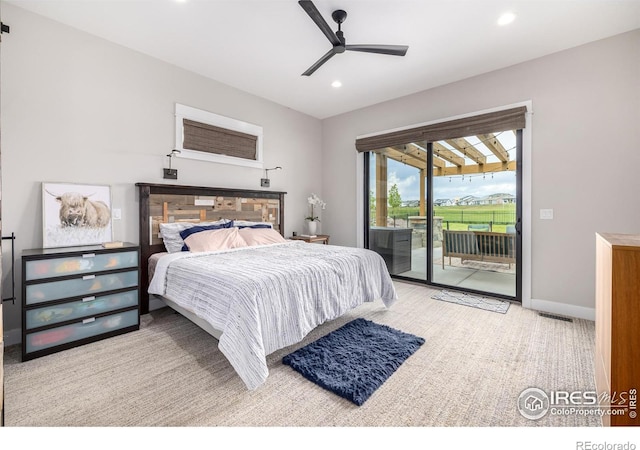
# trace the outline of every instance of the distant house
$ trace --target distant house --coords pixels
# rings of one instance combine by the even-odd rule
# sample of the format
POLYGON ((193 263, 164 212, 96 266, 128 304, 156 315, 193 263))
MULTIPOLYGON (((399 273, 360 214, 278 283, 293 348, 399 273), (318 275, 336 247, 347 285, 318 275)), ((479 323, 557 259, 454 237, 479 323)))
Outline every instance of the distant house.
POLYGON ((474 202, 478 201, 477 197, 476 197, 472 195, 468 195, 460 198, 457 201, 457 205, 462 205, 462 206, 478 204, 474 202))
POLYGON ((515 196, 510 194, 498 193, 483 197, 476 197, 471 195, 460 198, 457 202, 457 205, 461 205, 465 206, 470 205, 500 205, 512 203, 515 203, 515 196))
POLYGON ((513 203, 515 203, 515 196, 510 194, 502 193, 498 193, 496 194, 492 194, 486 197, 490 202, 486 204, 499 205, 513 203))
POLYGON ((437 199, 434 201, 434 205, 437 206, 451 206, 455 205, 455 201, 450 199, 437 199))

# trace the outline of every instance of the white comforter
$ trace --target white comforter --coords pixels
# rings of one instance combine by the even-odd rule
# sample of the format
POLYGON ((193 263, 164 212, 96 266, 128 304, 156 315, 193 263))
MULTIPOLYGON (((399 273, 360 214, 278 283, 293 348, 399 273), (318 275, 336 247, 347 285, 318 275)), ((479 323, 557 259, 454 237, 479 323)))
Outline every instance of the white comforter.
POLYGON ((377 253, 364 249, 290 241, 286 243, 242 248, 217 252, 196 253, 182 252, 165 255, 158 261, 148 293, 164 296, 197 315, 222 332, 218 346, 249 389, 255 389, 267 380, 266 355, 300 341, 316 326, 338 317, 362 303, 381 299, 387 308, 396 300, 396 292, 384 261, 377 253))

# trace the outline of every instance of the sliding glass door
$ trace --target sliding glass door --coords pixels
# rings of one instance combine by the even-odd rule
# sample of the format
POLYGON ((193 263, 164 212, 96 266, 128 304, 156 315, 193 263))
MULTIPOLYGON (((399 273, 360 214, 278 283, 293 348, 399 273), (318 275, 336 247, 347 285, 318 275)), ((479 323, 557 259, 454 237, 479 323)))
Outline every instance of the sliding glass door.
POLYGON ((510 299, 519 299, 520 262, 521 170, 521 130, 504 131, 429 142, 422 141, 376 149, 365 154, 366 183, 368 198, 366 240, 369 248, 382 255, 392 276, 439 286, 487 294, 510 299))

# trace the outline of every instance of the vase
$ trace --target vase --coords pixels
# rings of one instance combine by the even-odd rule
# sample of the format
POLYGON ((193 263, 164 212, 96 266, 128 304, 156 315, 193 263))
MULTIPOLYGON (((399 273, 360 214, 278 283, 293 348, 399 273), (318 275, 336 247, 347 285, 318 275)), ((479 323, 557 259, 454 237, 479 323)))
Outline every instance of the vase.
POLYGON ((315 221, 309 221, 308 224, 308 231, 309 235, 316 235, 317 227, 317 222, 315 221))

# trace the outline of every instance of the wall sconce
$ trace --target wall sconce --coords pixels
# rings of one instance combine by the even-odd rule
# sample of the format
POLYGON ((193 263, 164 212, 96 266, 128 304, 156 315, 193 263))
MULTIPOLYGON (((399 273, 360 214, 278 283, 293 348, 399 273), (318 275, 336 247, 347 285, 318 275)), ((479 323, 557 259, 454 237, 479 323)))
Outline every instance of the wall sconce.
POLYGON ((163 178, 168 179, 177 179, 177 169, 172 169, 172 158, 178 154, 182 153, 181 152, 180 150, 176 149, 172 150, 170 154, 166 155, 169 159, 169 168, 164 168, 163 170, 163 174, 164 174, 163 178))
POLYGON ((264 170, 265 173, 264 178, 261 179, 261 187, 270 187, 270 180, 268 177, 268 172, 274 170, 280 170, 283 168, 279 166, 273 168, 264 170))

